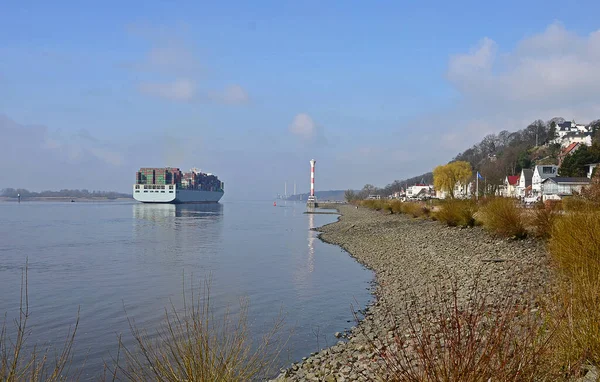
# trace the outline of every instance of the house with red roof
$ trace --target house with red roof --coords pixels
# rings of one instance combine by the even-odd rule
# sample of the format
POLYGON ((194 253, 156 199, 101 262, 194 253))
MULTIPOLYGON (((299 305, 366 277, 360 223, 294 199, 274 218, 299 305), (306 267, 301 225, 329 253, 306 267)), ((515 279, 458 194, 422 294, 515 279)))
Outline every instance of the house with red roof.
POLYGON ((562 150, 558 157, 558 166, 561 166, 564 159, 569 155, 573 154, 583 143, 579 142, 573 142, 566 147, 562 150))
POLYGON ((520 177, 519 175, 515 175, 513 176, 507 176, 504 181, 503 194, 504 197, 516 197, 517 195, 517 186, 519 185, 520 177))

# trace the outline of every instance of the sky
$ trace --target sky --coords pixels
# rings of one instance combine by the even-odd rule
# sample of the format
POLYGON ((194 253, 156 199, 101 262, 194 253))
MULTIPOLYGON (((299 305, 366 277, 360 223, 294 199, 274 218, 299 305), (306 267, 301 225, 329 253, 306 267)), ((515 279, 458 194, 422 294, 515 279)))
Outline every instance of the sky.
POLYGON ((524 128, 532 121, 560 116, 583 123, 600 118, 600 1, 505 1, 501 2, 393 1, 236 1, 110 1, 96 2, 3 0, 0 5, 0 188, 21 187, 33 190, 73 188, 130 192, 138 167, 195 167, 218 175, 226 184, 226 199, 269 199, 287 187, 290 194, 296 181, 298 192, 307 192, 310 185, 309 159, 317 159, 316 190, 360 188, 367 183, 379 186, 426 172, 447 161, 491 133, 524 128))

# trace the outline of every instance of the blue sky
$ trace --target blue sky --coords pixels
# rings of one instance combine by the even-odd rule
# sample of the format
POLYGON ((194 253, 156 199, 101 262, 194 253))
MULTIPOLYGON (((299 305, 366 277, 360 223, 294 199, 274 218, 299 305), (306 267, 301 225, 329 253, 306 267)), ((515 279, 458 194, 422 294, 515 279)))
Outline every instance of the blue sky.
POLYGON ((595 2, 430 2, 279 2, 178 2, 164 1, 126 2, 106 1, 92 5, 71 1, 42 2, 8 1, 0 3, 0 138, 5 148, 0 154, 0 186, 35 189, 81 188, 129 191, 137 167, 156 166, 198 167, 219 175, 227 184, 227 196, 233 199, 269 198, 296 180, 299 192, 308 190, 309 159, 317 158, 317 189, 359 188, 366 183, 381 185, 431 170, 490 133, 523 128, 533 119, 559 116, 584 122, 600 117, 600 74, 596 68, 600 58, 599 4, 595 2))

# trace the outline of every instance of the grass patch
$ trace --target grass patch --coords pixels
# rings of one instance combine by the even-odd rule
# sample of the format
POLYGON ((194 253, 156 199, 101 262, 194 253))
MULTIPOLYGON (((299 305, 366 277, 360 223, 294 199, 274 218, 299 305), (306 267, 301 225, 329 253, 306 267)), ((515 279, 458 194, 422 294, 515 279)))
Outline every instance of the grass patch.
POLYGON ((566 362, 570 370, 577 369, 581 363, 591 363, 600 366, 600 212, 576 212, 567 214, 556 221, 549 244, 549 248, 553 259, 556 263, 558 272, 562 278, 557 298, 557 315, 562 314, 566 315, 566 319, 562 320, 562 325, 556 347, 557 356, 566 362))
POLYGON ((592 210, 598 209, 598 205, 590 200, 577 196, 569 196, 571 197, 566 197, 562 200, 562 204, 565 211, 570 212, 584 212, 592 210))
POLYGON ((435 214, 435 219, 449 226, 470 227, 475 226, 475 220, 474 215, 477 210, 477 206, 475 202, 471 200, 453 199, 445 200, 440 203, 439 209, 435 214))
POLYGON ((525 227, 523 215, 521 210, 516 204, 515 199, 503 198, 493 198, 487 202, 485 206, 481 208, 482 220, 485 228, 496 234, 507 237, 523 238, 527 236, 527 232, 525 227))
POLYGON ((379 211, 387 207, 387 202, 384 200, 363 200, 359 202, 361 206, 369 208, 374 210, 379 211))
POLYGON ((399 214, 403 213, 403 202, 398 200, 393 200, 389 202, 389 204, 392 210, 392 213, 399 214))
MULTIPOLYGON (((560 215, 560 211, 561 203, 545 203, 539 205, 533 212, 530 224, 533 229, 533 232, 536 237, 546 239, 550 238, 554 224, 560 215)), ((546 201, 549 202, 556 202, 554 201, 546 201)))
POLYGON ((425 216, 429 214, 429 209, 419 203, 413 202, 404 202, 401 207, 402 211, 402 212, 415 218, 425 216))

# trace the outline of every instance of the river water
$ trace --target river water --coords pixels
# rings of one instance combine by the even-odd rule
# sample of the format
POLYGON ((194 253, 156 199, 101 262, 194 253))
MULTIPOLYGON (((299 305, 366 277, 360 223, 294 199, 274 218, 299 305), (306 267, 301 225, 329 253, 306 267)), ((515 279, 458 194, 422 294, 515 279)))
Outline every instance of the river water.
POLYGON ((127 317, 134 319, 137 326, 153 332, 163 320, 165 307, 181 305, 184 287, 201 286, 210 277, 212 307, 218 315, 227 309, 237 310, 240 299, 248 299, 251 335, 258 339, 283 311, 286 335, 291 336, 279 364, 283 366, 337 341, 332 334, 354 325, 351 305, 357 309, 365 306, 371 297, 369 290, 373 275, 338 247, 321 242, 311 228, 334 222, 337 216, 304 214, 305 204, 281 201, 275 208, 270 202, 231 202, 213 205, 150 205, 131 202, 90 202, 62 203, 46 202, 0 203, 0 314, 6 314, 8 334, 15 334, 12 320, 18 313, 22 270, 28 261, 28 286, 31 334, 27 342, 60 347, 70 326, 74 324, 79 309, 80 322, 77 334, 73 366, 77 367, 84 362, 82 380, 95 379, 101 374, 104 362, 109 362, 117 349, 117 336, 121 333, 126 346, 132 343, 127 317))

